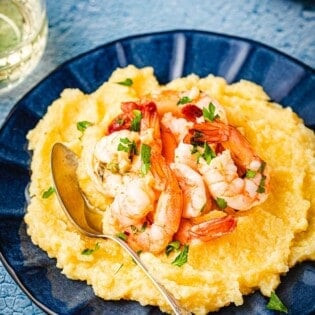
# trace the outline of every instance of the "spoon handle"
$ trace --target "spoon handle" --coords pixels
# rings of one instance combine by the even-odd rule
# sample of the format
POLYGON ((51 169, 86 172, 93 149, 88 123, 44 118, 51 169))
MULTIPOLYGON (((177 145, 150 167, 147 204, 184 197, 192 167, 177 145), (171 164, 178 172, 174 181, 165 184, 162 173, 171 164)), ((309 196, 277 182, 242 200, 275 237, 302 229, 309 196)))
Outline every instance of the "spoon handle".
POLYGON ((127 245, 123 240, 118 237, 110 235, 100 235, 100 237, 107 238, 108 238, 118 243, 128 253, 151 280, 156 287, 167 301, 176 315, 187 315, 192 314, 178 304, 179 303, 171 293, 154 277, 143 263, 136 252, 127 245))

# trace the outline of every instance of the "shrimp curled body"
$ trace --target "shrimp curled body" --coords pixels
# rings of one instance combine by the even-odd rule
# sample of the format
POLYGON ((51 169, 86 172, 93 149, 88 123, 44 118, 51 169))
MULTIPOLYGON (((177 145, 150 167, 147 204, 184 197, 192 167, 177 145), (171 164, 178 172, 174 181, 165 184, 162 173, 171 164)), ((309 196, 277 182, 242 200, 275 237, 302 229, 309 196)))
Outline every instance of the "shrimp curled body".
MULTIPOLYGON (((223 123, 218 121, 194 124, 193 131, 198 133, 198 141, 203 141, 212 144, 220 144, 224 150, 220 152, 208 163, 202 159, 199 164, 199 171, 204 177, 212 196, 216 199, 224 199, 229 207, 238 210, 247 210, 265 201, 269 192, 269 183, 270 177, 266 164, 254 151, 247 140, 235 127, 223 123)), ((190 134, 187 139, 194 140, 194 134, 190 134)))

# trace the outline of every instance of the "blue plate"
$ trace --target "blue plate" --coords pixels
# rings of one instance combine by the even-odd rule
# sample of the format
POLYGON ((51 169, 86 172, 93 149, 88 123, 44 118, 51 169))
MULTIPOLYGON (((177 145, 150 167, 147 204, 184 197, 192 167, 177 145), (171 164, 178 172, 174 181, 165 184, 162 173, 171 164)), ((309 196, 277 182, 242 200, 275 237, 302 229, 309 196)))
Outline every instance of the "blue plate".
MULTIPOLYGON (((172 31, 167 32, 130 37, 107 44, 82 55, 60 66, 16 104, 0 132, 0 241, 1 259, 11 275, 27 295, 40 307, 49 314, 161 314, 156 307, 143 307, 135 301, 103 301, 95 296, 90 286, 84 282, 68 280, 56 267, 56 260, 48 258, 45 252, 33 245, 27 233, 23 220, 26 202, 24 192, 30 178, 29 170, 30 156, 26 149, 26 135, 45 113, 48 105, 59 96, 62 90, 67 87, 78 88, 87 93, 94 91, 104 82, 117 67, 123 67, 131 63, 139 67, 153 66, 157 77, 161 83, 165 83, 177 77, 193 73, 204 76, 210 73, 225 77, 229 83, 244 79, 251 80, 263 86, 272 99, 286 106, 290 106, 305 120, 305 124, 315 130, 315 75, 314 70, 298 61, 271 48, 253 41, 219 34, 195 31, 172 31)), ((283 278, 277 293, 289 309, 290 314, 310 314, 315 312, 315 266, 313 262, 305 262, 295 267, 283 278)), ((246 297, 244 305, 239 307, 231 306, 221 309, 217 314, 274 314, 266 308, 267 299, 257 292, 246 297)))

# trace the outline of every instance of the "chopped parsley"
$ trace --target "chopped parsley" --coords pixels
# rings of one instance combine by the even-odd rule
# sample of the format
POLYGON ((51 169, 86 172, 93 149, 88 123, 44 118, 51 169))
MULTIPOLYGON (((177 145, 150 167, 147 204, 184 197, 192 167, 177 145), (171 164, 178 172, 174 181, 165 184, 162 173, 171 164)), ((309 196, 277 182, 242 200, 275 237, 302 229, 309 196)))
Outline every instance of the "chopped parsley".
POLYGON ((216 200, 216 202, 219 208, 221 209, 225 209, 227 207, 227 203, 225 199, 218 197, 216 200))
POLYGON ((42 193, 42 198, 46 199, 50 197, 54 192, 55 194, 55 188, 51 186, 52 187, 50 187, 45 191, 42 193))
POLYGON ((206 203, 201 207, 200 212, 201 213, 205 210, 207 203, 206 203))
POLYGON ((267 306, 268 309, 272 310, 276 310, 281 312, 288 313, 288 309, 287 308, 282 302, 277 295, 273 292, 272 292, 268 303, 267 306))
POLYGON ((165 250, 166 255, 169 256, 169 254, 175 250, 178 250, 180 247, 181 246, 179 241, 174 241, 170 242, 167 246, 165 250))
POLYGON ((94 124, 88 121, 79 121, 81 122, 77 122, 76 127, 77 125, 77 130, 78 130, 83 133, 88 127, 93 125, 94 124))
POLYGON ((90 255, 100 248, 100 247, 99 243, 96 243, 94 247, 95 248, 88 248, 84 249, 81 253, 83 255, 90 255))
POLYGON ((259 171, 262 175, 263 174, 266 166, 266 162, 262 161, 262 163, 259 169, 259 171))
POLYGON ((251 179, 255 177, 257 173, 256 171, 249 169, 247 169, 246 172, 245 176, 246 178, 251 179))
POLYGON ((120 232, 116 234, 117 237, 124 241, 127 241, 128 236, 124 232, 120 232))
POLYGON ((219 118, 219 115, 217 114, 215 114, 216 107, 215 106, 211 101, 208 106, 208 108, 204 107, 202 110, 204 119, 207 121, 213 122, 216 118, 219 118))
POLYGON ((195 154, 195 153, 199 152, 198 149, 198 145, 197 144, 193 144, 193 146, 191 150, 191 154, 195 154))
POLYGON ((188 96, 185 96, 181 98, 177 103, 177 105, 181 105, 185 104, 190 103, 192 102, 192 98, 191 100, 188 96))
POLYGON ((262 177, 258 187, 257 190, 258 193, 265 193, 265 184, 266 176, 264 175, 262 175, 262 177))
POLYGON ((115 270, 114 275, 116 275, 124 265, 122 262, 118 267, 116 271, 115 270))
POLYGON ((205 142, 204 145, 204 151, 202 155, 201 155, 204 159, 208 165, 209 165, 212 159, 216 157, 216 154, 215 153, 209 145, 205 142))
POLYGON ((137 147, 135 141, 130 141, 130 139, 126 137, 127 138, 120 138, 120 142, 118 145, 117 150, 119 151, 123 151, 130 154, 128 155, 130 156, 136 155, 138 154, 137 147))
POLYGON ((258 193, 265 193, 265 186, 266 176, 263 174, 266 166, 266 162, 262 161, 262 163, 259 169, 259 171, 262 175, 262 178, 261 179, 258 187, 257 190, 258 193))
POLYGON ((149 145, 143 144, 142 143, 141 150, 141 160, 142 164, 141 167, 141 171, 142 175, 146 175, 148 172, 150 168, 151 164, 150 160, 151 156, 151 148, 149 145))
POLYGON ((140 124, 142 117, 142 112, 139 110, 133 110, 133 114, 135 115, 132 121, 131 122, 130 130, 132 131, 136 131, 136 132, 140 131, 140 124))
POLYGON ((185 244, 182 250, 179 254, 174 260, 172 263, 174 265, 180 267, 185 264, 188 260, 188 256, 189 246, 185 244))
POLYGON ((147 226, 148 223, 146 222, 144 222, 141 227, 140 232, 144 232, 146 230, 147 226))
POLYGON ((129 78, 127 78, 123 81, 122 81, 116 83, 124 86, 128 86, 128 87, 132 86, 133 82, 133 80, 129 78))

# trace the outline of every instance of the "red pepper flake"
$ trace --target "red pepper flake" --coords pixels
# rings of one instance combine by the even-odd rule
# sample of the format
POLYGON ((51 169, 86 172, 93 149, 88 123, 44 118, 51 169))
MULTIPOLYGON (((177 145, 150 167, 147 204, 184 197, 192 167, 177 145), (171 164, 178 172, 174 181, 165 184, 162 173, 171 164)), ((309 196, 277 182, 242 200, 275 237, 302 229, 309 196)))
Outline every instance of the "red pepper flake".
POLYGON ((182 108, 182 112, 185 117, 189 120, 195 122, 197 118, 202 116, 203 114, 202 110, 200 108, 193 104, 188 104, 182 108))

